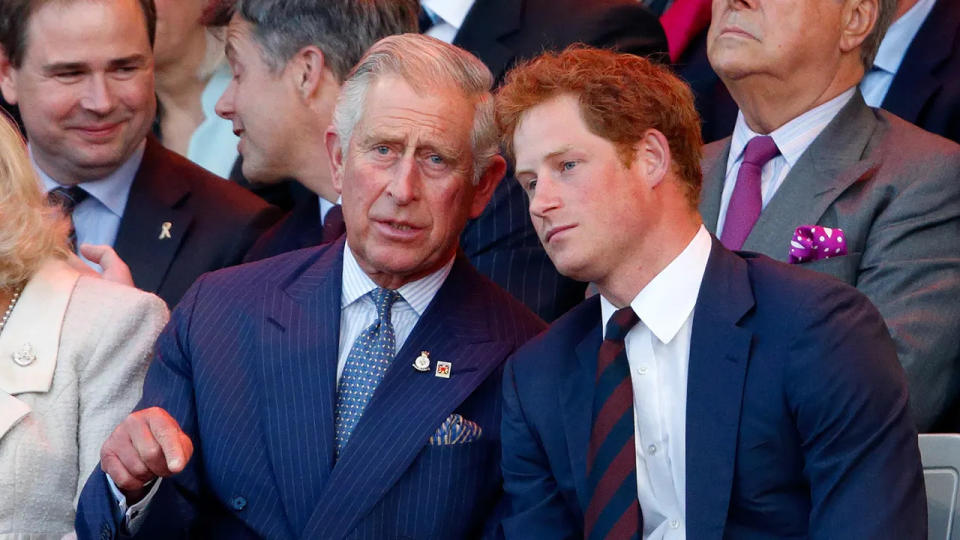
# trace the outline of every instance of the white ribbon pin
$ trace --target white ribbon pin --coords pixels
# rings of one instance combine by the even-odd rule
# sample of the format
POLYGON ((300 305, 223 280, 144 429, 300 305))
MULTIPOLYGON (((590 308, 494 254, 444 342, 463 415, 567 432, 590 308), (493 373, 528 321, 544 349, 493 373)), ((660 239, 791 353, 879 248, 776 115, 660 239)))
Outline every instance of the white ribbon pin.
POLYGON ((158 239, 162 240, 163 239, 171 239, 171 233, 172 223, 168 221, 161 224, 161 230, 158 239))

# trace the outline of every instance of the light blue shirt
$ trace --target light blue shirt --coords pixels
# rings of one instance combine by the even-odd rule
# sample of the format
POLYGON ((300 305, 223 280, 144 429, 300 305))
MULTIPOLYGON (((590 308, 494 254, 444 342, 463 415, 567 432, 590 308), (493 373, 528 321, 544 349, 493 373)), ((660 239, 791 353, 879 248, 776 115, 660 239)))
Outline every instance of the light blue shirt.
POLYGON ((202 93, 201 101, 205 119, 192 135, 188 147, 187 158, 211 172, 223 178, 228 178, 239 155, 237 147, 239 139, 233 132, 232 122, 218 116, 215 111, 215 105, 230 83, 232 75, 229 65, 224 61, 215 70, 202 93))
MULTIPOLYGON (((74 208, 72 216, 78 244, 84 243, 93 244, 114 245, 132 184, 143 158, 146 141, 143 141, 127 161, 105 178, 77 184, 91 195, 81 202, 74 208)), ((43 171, 36 163, 31 152, 31 161, 40 179, 45 193, 62 185, 43 171)), ((81 259, 99 273, 100 267, 81 256, 81 259)))
MULTIPOLYGON (((919 0, 916 4, 890 26, 881 43, 874 61, 873 68, 861 81, 860 86, 865 102, 872 107, 880 107, 902 63, 906 53, 915 36, 938 0, 919 0)), ((957 0, 941 0, 945 1, 959 1, 957 0)))

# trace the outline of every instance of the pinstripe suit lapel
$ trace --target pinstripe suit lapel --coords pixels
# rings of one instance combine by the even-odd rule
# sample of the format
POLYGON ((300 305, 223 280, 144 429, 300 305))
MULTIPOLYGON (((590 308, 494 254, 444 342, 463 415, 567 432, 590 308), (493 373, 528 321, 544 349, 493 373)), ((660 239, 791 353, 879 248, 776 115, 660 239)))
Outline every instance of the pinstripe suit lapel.
POLYGON ((510 344, 489 341, 487 314, 482 311, 470 284, 479 277, 463 256, 458 256, 450 275, 414 329, 382 380, 338 461, 301 537, 306 538, 341 538, 355 528, 356 524, 401 477, 445 418, 475 390, 502 361, 510 349, 510 344), (442 360, 452 362, 451 378, 446 379, 412 369, 412 363, 421 350, 428 350, 432 361, 442 360))
POLYGON ((261 332, 263 388, 261 406, 268 451, 283 504, 293 531, 301 531, 329 479, 333 461, 335 384, 339 333, 343 239, 333 244, 310 264, 294 274, 293 278, 268 292, 265 301, 265 318, 261 332))

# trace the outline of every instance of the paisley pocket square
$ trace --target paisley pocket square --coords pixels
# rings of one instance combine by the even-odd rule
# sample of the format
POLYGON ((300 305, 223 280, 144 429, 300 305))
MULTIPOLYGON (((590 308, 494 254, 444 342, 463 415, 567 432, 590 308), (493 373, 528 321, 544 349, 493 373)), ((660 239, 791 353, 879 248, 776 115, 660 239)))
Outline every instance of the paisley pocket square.
POLYGON ((474 422, 464 418, 459 414, 451 414, 441 425, 429 439, 429 445, 449 445, 470 443, 479 440, 482 435, 482 428, 474 422))
POLYGON ((794 264, 820 260, 847 254, 844 231, 839 228, 833 228, 814 225, 805 225, 797 227, 791 240, 790 244, 789 263, 794 264))

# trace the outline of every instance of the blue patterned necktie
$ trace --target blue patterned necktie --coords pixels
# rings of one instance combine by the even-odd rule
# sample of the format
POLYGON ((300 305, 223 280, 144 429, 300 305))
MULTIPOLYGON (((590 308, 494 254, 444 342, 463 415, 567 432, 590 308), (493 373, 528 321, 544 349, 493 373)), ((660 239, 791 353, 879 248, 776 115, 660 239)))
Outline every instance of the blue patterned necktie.
POLYGON ((356 338, 349 353, 338 385, 337 402, 335 416, 335 434, 338 457, 342 452, 366 406, 393 359, 395 346, 395 335, 391 320, 391 307, 400 296, 395 290, 378 288, 370 293, 377 310, 377 319, 356 338))

